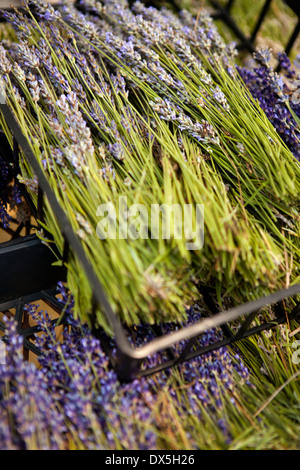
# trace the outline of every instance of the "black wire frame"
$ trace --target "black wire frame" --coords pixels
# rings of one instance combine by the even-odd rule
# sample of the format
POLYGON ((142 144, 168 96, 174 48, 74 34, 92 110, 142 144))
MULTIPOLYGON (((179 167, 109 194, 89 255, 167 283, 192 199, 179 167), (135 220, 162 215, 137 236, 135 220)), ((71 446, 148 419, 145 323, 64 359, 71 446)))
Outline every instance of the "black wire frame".
MULTIPOLYGON (((183 327, 174 333, 163 334, 159 326, 153 327, 156 338, 141 347, 133 347, 129 341, 126 330, 111 307, 100 282, 89 262, 83 249, 66 215, 60 205, 15 118, 9 107, 5 104, 1 104, 0 109, 13 135, 13 151, 10 155, 12 167, 16 173, 18 168, 19 148, 20 146, 39 181, 38 198, 38 203, 36 208, 25 188, 21 188, 36 220, 43 220, 43 201, 46 196, 59 224, 65 239, 62 262, 66 262, 71 249, 80 262, 92 287, 94 314, 97 307, 101 309, 113 331, 116 345, 115 355, 110 340, 100 328, 93 331, 94 335, 99 337, 102 345, 121 381, 129 381, 135 378, 152 374, 159 371, 173 367, 190 359, 229 344, 233 344, 245 338, 287 321, 300 319, 300 302, 296 303, 292 312, 287 315, 283 306, 283 301, 298 295, 300 291, 300 284, 295 285, 259 299, 223 312, 219 312, 210 295, 210 289, 205 286, 199 286, 200 291, 212 316, 205 318, 194 325, 183 327), (220 326, 224 335, 222 340, 204 347, 199 347, 198 337, 209 329, 220 326), (260 312, 266 305, 273 305, 276 313, 276 320, 258 325, 250 326, 260 312), (164 353, 163 360, 154 366, 144 367, 145 363, 154 353, 164 353), (233 334, 229 325, 236 320, 243 321, 237 330, 233 334), (174 353, 173 345, 184 342, 184 346, 179 354, 174 353)), ((56 310, 62 312, 62 305, 55 296, 55 289, 48 286, 44 289, 6 301, 0 303, 0 312, 11 309, 15 309, 19 332, 24 338, 24 347, 38 355, 40 350, 30 340, 37 331, 38 327, 23 327, 22 320, 24 316, 24 305, 35 300, 42 299, 56 310)), ((226 6, 222 8, 217 0, 210 0, 217 10, 214 17, 221 19, 234 31, 241 42, 239 47, 254 52, 253 43, 270 6, 272 0, 266 0, 264 7, 250 38, 245 37, 229 14, 235 0, 228 0, 226 6)), ((296 28, 287 48, 289 52, 299 32, 296 28)), ((59 321, 62 325, 67 319, 64 314, 59 321)), ((5 331, 5 325, 0 321, 0 330, 5 331)), ((294 4, 293 0, 286 0, 290 4, 294 4)), ((300 12, 295 10, 300 17, 300 12)))
MULTIPOLYGON (((103 313, 114 334, 114 339, 116 346, 116 356, 112 351, 112 347, 102 329, 96 329, 92 332, 100 338, 103 348, 108 354, 112 365, 117 372, 121 381, 130 381, 135 378, 151 374, 177 365, 194 357, 228 344, 232 344, 250 335, 254 334, 288 320, 300 318, 300 303, 297 304, 289 315, 282 311, 275 322, 268 322, 259 326, 251 327, 251 323, 262 308, 273 303, 278 305, 285 299, 293 297, 300 293, 300 283, 276 292, 270 295, 216 314, 210 307, 213 315, 189 326, 183 327, 173 333, 162 334, 157 326, 155 339, 140 347, 134 347, 130 341, 124 327, 108 301, 99 279, 89 261, 83 247, 73 229, 67 216, 57 200, 55 195, 49 184, 39 163, 36 158, 13 113, 7 104, 1 104, 0 109, 9 127, 38 179, 40 196, 39 202, 41 212, 44 198, 46 197, 59 224, 65 239, 65 246, 63 254, 63 261, 67 261, 70 249, 80 262, 92 289, 94 310, 99 307, 103 313), (197 348, 197 338, 206 331, 220 326, 225 334, 225 339, 219 342, 204 348, 197 348), (167 359, 156 365, 145 369, 141 365, 154 354, 163 352, 167 352, 167 359), (184 341, 185 345, 179 356, 173 355, 172 346, 184 341), (233 334, 230 329, 230 323, 240 319, 244 319, 238 331, 233 334)), ((206 300, 210 299, 208 290, 199 288, 206 300)))

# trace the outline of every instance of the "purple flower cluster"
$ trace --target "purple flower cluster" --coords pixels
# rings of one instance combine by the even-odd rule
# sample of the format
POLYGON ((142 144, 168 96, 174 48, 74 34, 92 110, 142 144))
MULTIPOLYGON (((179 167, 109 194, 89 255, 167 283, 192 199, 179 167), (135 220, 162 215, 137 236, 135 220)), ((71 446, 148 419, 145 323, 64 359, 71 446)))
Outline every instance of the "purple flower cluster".
POLYGON ((300 161, 300 130, 289 108, 290 106, 299 118, 300 116, 300 105, 293 100, 293 84, 299 81, 300 75, 297 77, 296 71, 292 68, 290 60, 285 53, 280 53, 278 57, 282 73, 276 73, 270 65, 271 55, 269 51, 258 51, 255 55, 256 59, 260 62, 259 66, 253 69, 249 69, 245 67, 236 67, 239 73, 253 97, 257 100, 278 133, 296 158, 300 161))
MULTIPOLYGON (((221 107, 222 111, 229 111, 229 106, 225 96, 218 86, 214 87, 210 74, 206 71, 195 50, 200 50, 206 57, 223 62, 227 66, 230 57, 234 56, 235 52, 233 45, 226 46, 209 16, 202 12, 197 21, 185 11, 181 12, 180 18, 166 9, 146 8, 140 1, 134 2, 132 9, 128 9, 128 2, 118 2, 107 0, 100 2, 81 0, 80 7, 85 14, 68 5, 63 8, 66 20, 83 35, 89 38, 89 42, 97 48, 103 49, 103 43, 107 45, 106 54, 112 54, 120 60, 120 67, 130 87, 138 87, 130 78, 131 74, 154 90, 161 99, 172 106, 176 103, 190 103, 191 97, 186 87, 171 70, 167 70, 156 50, 159 48, 165 50, 166 56, 175 63, 187 78, 194 70, 201 80, 202 84, 199 90, 202 95, 215 106, 221 107), (128 66, 131 70, 130 74, 125 70, 128 66)), ((195 122, 181 111, 177 120, 181 130, 185 130, 198 141, 218 144, 218 137, 215 130, 204 119, 202 123, 195 122)), ((161 112, 162 119, 173 120, 173 115, 163 116, 161 112)))
MULTIPOLYGON (((40 331, 36 336, 36 342, 41 351, 39 368, 23 360, 23 339, 17 334, 15 321, 6 319, 6 363, 0 367, 0 445, 2 449, 26 449, 34 447, 40 449, 66 449, 70 444, 70 435, 78 448, 93 449, 115 448, 117 442, 125 449, 157 449, 157 435, 159 427, 154 409, 157 405, 160 390, 165 389, 174 400, 174 404, 183 421, 190 413, 201 418, 200 405, 210 407, 212 411, 222 406, 222 394, 234 388, 234 375, 236 371, 240 379, 248 383, 249 373, 238 356, 232 358, 228 350, 223 348, 185 363, 179 367, 182 383, 188 390, 188 400, 178 394, 178 385, 169 380, 169 375, 165 372, 147 378, 137 379, 128 384, 121 384, 115 371, 111 369, 99 342, 91 333, 87 326, 81 324, 72 317, 72 300, 64 287, 60 285, 61 302, 68 315, 68 328, 63 329, 63 341, 59 337, 58 330, 47 312, 41 311, 37 305, 27 305, 27 311, 39 326, 40 331)), ((154 334, 148 325, 136 327, 134 341, 136 345, 152 339, 154 334)), ((210 330, 200 339, 201 345, 207 345, 219 338, 220 333, 210 330)), ((190 322, 197 321, 201 315, 193 307, 188 313, 190 322)), ((161 358, 157 355, 147 363, 154 365, 161 358)), ((179 326, 168 324, 161 327, 166 331, 179 326)), ((226 422, 219 423, 227 438, 226 422)), ((159 420, 171 419, 163 412, 159 420)), ((111 339, 112 348, 116 347, 111 339)))

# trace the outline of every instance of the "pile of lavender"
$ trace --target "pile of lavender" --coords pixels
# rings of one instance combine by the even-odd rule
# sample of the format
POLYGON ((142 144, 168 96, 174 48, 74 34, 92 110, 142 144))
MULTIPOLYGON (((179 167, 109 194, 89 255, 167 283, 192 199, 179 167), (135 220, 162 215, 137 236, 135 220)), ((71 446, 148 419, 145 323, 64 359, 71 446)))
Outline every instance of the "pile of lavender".
POLYGON ((7 228, 9 224, 10 217, 7 211, 7 207, 9 202, 9 186, 11 181, 11 177, 10 177, 8 168, 6 163, 1 159, 0 162, 0 221, 3 228, 7 228))
MULTIPOLYGON (((226 420, 222 419, 225 396, 229 394, 234 403, 233 393, 237 379, 249 387, 249 371, 243 364, 239 355, 235 355, 226 348, 207 354, 180 367, 176 376, 165 373, 137 380, 129 384, 121 384, 101 348, 99 341, 92 336, 87 326, 80 323, 72 318, 72 305, 62 284, 59 291, 63 296, 62 303, 67 301, 68 327, 61 338, 48 313, 33 304, 27 306, 27 311, 40 327, 36 341, 41 350, 39 366, 23 361, 23 350, 22 337, 17 334, 13 319, 7 320, 6 343, 6 363, 0 366, 0 450, 40 449, 63 450, 72 448, 81 449, 153 449, 168 447, 178 438, 179 429, 170 423, 175 419, 181 424, 189 448, 197 448, 197 436, 189 434, 190 430, 183 422, 191 414, 200 424, 204 412, 210 412, 225 442, 231 439, 226 420), (188 388, 188 398, 181 392, 188 388), (165 404, 171 399, 174 408, 165 404)), ((135 340, 138 345, 151 337, 151 328, 146 326, 137 328, 135 340)), ((212 330, 203 335, 201 344, 206 346, 220 337, 220 332, 212 330)), ((196 306, 189 310, 190 321, 197 321, 200 315, 196 306)))
MULTIPOLYGON (((127 2, 81 0, 80 11, 68 3, 59 11, 40 0, 23 1, 26 13, 4 13, 15 30, 16 41, 2 41, 0 69, 9 104, 82 244, 113 308, 127 324, 185 319, 185 306, 197 295, 196 284, 204 281, 215 288, 220 300, 229 293, 237 302, 246 301, 299 279, 299 166, 291 151, 285 145, 265 114, 247 91, 236 70, 234 45, 224 43, 210 17, 203 12, 196 21, 186 10, 177 16, 166 9, 147 8, 139 1, 130 8, 127 2), (195 249, 186 249, 190 233, 179 236, 176 227, 171 227, 169 237, 148 237, 135 220, 131 220, 129 237, 107 237, 107 230, 113 227, 106 218, 106 231, 99 229, 99 206, 107 204, 119 213, 125 200, 128 208, 135 203, 150 210, 153 204, 191 206, 190 221, 196 223, 196 204, 205 207, 204 246, 199 239, 195 249)), ((71 257, 68 263, 68 284, 75 300, 74 315, 86 321, 92 308, 90 287, 76 259, 71 257)), ((44 225, 62 254, 63 236, 50 208, 46 207, 44 225)), ((37 182, 27 162, 23 159, 19 178, 28 188, 37 204, 37 182)), ((106 320, 99 310, 96 322, 108 329, 106 320)), ((11 143, 11 134, 2 120, 3 129, 11 143)), ((121 218, 116 225, 123 228, 121 218)))

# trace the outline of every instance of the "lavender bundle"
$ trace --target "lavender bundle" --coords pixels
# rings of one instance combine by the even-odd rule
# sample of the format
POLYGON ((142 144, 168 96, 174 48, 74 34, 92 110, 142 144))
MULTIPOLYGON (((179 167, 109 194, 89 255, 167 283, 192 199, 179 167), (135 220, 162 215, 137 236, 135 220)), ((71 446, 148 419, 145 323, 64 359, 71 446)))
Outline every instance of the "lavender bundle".
POLYGON ((1 224, 4 229, 8 227, 10 222, 11 217, 8 213, 7 208, 9 201, 10 186, 11 178, 9 174, 9 170, 5 161, 1 159, 0 162, 0 220, 1 224))
MULTIPOLYGON (((185 12, 178 18, 167 11, 160 12, 136 2, 132 13, 126 2, 80 2, 87 11, 84 15, 68 5, 62 15, 44 2, 34 1, 38 21, 25 2, 29 17, 18 13, 5 15, 15 28, 19 41, 1 45, 1 75, 6 85, 7 101, 13 110, 60 203, 66 212, 114 308, 127 323, 181 319, 185 314, 184 307, 196 293, 195 284, 204 281, 214 285, 221 301, 221 293, 245 300, 297 280, 299 265, 299 167, 291 152, 287 149, 264 114, 251 99, 234 71, 232 45, 225 46, 208 16, 201 17, 198 24, 185 12), (174 226, 169 239, 140 237, 100 240, 95 233, 98 221, 97 212, 99 205, 110 203, 117 209, 125 196, 128 204, 138 203, 149 209, 154 204, 188 204, 193 208, 190 217, 195 223, 197 203, 205 205, 205 242, 203 248, 193 251, 186 250, 186 239, 177 237, 174 226)), ((68 263, 68 284, 75 298, 75 314, 85 319, 91 310, 90 288, 76 259, 71 257, 68 263)), ((64 240, 48 205, 44 227, 51 235, 62 253, 64 240)), ((36 182, 28 163, 23 159, 21 181, 28 185, 36 202, 36 182)), ((11 143, 12 137, 3 119, 2 126, 11 143)), ((96 318, 101 325, 108 326, 99 311, 96 318)), ((51 246, 51 241, 44 237, 44 242, 51 246)))

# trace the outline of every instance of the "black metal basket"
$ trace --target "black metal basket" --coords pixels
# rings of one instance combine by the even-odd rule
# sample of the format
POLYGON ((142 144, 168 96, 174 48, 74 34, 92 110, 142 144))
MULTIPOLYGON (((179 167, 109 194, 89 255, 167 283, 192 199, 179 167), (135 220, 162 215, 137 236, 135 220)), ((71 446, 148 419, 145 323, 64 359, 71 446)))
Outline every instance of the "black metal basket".
MULTIPOLYGON (((135 378, 151 374, 177 365, 192 358, 227 345, 233 344, 243 339, 284 322, 300 318, 300 303, 295 303, 292 311, 287 315, 283 303, 284 299, 292 299, 300 293, 300 285, 295 285, 254 301, 220 312, 213 300, 212 290, 205 286, 199 286, 199 290, 211 315, 192 325, 179 328, 173 333, 164 334, 158 325, 152 328, 156 338, 140 347, 134 347, 129 340, 126 327, 122 324, 108 301, 102 286, 88 259, 82 246, 70 223, 69 219, 60 205, 13 114, 7 104, 2 104, 0 109, 14 137, 14 151, 7 152, 6 156, 12 164, 12 168, 17 168, 18 146, 22 148, 23 154, 32 168, 39 182, 38 210, 30 201, 36 220, 42 220, 43 204, 45 196, 60 227, 65 240, 65 247, 63 253, 63 262, 67 260, 70 250, 80 263, 91 286, 94 308, 100 308, 112 330, 114 335, 115 347, 113 352, 110 340, 100 328, 93 333, 100 338, 103 348, 107 353, 112 364, 122 381, 129 381, 135 378), (205 332, 216 327, 222 327, 224 339, 204 347, 199 346, 198 338, 205 332), (263 308, 272 304, 276 319, 252 327, 252 322, 263 308), (155 353, 161 353, 161 359, 157 365, 145 367, 147 360, 155 353), (240 326, 232 331, 231 324, 239 320, 240 326), (180 343, 182 348, 173 348, 180 343)), ((61 303, 55 298, 55 283, 66 278, 65 268, 52 267, 53 257, 48 248, 34 236, 28 236, 23 239, 12 241, 0 248, 0 270, 2 277, 0 284, 0 312, 12 308, 16 308, 16 318, 25 341, 25 347, 38 354, 38 350, 32 342, 28 340, 38 329, 37 327, 21 328, 23 309, 25 303, 42 298, 54 308, 61 311, 61 303)), ((1 322, 0 329, 5 330, 5 325, 1 322)))

